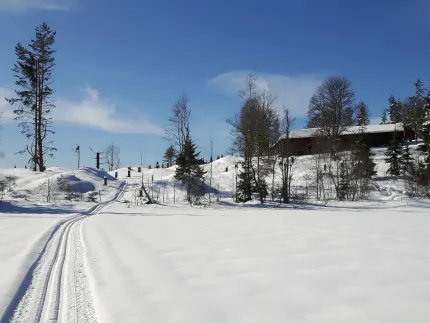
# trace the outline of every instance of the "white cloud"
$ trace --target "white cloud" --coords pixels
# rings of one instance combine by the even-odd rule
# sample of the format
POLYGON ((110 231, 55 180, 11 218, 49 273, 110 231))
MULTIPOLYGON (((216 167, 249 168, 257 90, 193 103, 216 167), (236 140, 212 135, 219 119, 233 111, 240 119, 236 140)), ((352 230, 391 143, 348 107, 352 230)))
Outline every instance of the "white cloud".
MULTIPOLYGON (((264 89, 269 90, 277 96, 277 105, 280 106, 284 105, 290 109, 294 116, 299 117, 304 117, 307 113, 309 101, 315 90, 322 82, 323 78, 311 75, 293 76, 282 75, 266 73, 252 72, 257 78, 257 85, 260 90, 264 89)), ((237 95, 238 91, 243 88, 246 77, 252 71, 233 71, 219 75, 207 82, 209 86, 218 90, 227 95, 237 95)))
POLYGON ((13 96, 13 92, 9 89, 2 87, 0 87, 0 115, 4 121, 13 119, 12 109, 10 109, 8 102, 4 98, 9 97, 13 96))
POLYGON ((70 9, 71 0, 0 0, 0 11, 23 11, 31 9, 41 10, 56 11, 62 11, 70 9))
MULTIPOLYGON (((102 99, 98 91, 90 88, 85 89, 85 96, 82 100, 76 101, 61 98, 56 101, 52 116, 54 122, 70 124, 87 127, 113 133, 132 134, 142 134, 161 135, 165 132, 160 127, 151 123, 148 119, 146 115, 124 103, 120 103, 110 100, 102 99), (117 109, 117 105, 121 105, 121 114, 117 109)), ((3 117, 5 121, 9 121, 13 119, 12 109, 3 98, 12 94, 12 91, 4 88, 0 88, 0 108, 4 109, 5 113, 3 117)))

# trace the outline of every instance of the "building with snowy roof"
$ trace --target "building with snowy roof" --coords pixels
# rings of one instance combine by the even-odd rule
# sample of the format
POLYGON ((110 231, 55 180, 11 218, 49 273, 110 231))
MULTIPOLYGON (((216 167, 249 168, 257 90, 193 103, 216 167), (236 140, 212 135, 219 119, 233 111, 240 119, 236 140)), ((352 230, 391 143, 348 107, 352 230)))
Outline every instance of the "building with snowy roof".
MULTIPOLYGON (((292 154, 297 156, 323 152, 326 151, 326 141, 319 128, 307 128, 303 129, 291 130, 288 139, 286 135, 281 136, 277 142, 271 148, 271 155, 279 155, 288 148, 292 154)), ((369 147, 386 147, 394 137, 408 141, 415 139, 415 134, 411 127, 405 126, 401 123, 394 123, 396 124, 369 125, 364 128, 364 140, 369 147)), ((355 142, 359 139, 361 127, 357 126, 353 126, 345 129, 340 136, 337 143, 339 150, 349 150, 355 142)))

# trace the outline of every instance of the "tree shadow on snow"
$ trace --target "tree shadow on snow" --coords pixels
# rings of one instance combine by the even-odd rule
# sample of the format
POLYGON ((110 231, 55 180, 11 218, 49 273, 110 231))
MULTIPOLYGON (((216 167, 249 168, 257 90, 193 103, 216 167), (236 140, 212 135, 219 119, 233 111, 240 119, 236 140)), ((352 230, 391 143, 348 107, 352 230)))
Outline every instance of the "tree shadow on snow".
POLYGON ((0 213, 21 214, 69 214, 78 213, 77 211, 72 209, 72 204, 64 204, 60 206, 62 207, 36 205, 34 204, 26 206, 20 206, 8 201, 4 201, 0 203, 0 213))
POLYGON ((408 203, 405 202, 395 205, 381 201, 376 201, 369 200, 365 201, 361 201, 362 205, 348 205, 348 202, 342 205, 338 204, 324 204, 308 202, 302 203, 297 203, 293 202, 289 204, 276 204, 272 202, 261 204, 249 204, 225 202, 221 201, 216 204, 229 207, 245 208, 248 209, 263 209, 282 210, 286 211, 293 210, 340 210, 338 211, 344 210, 360 212, 367 210, 382 210, 393 209, 409 207, 414 208, 423 208, 424 204, 430 206, 430 203, 415 201, 408 203))
POLYGON ((117 212, 112 212, 108 211, 105 213, 116 215, 126 216, 135 217, 157 216, 163 217, 166 216, 211 216, 209 215, 203 214, 199 214, 179 213, 164 214, 160 213, 152 213, 132 212, 123 212, 125 213, 117 212))

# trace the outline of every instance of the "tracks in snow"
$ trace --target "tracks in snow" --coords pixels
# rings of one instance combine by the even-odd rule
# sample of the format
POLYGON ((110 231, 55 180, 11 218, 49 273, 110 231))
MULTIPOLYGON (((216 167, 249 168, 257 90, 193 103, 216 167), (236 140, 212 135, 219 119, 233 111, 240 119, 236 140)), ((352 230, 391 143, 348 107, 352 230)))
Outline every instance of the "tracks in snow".
POLYGON ((54 230, 35 263, 31 266, 19 287, 14 297, 0 320, 0 323, 10 322, 14 323, 59 322, 72 323, 83 322, 97 322, 97 319, 85 267, 85 248, 82 236, 82 222, 88 217, 99 213, 116 201, 120 202, 128 190, 131 181, 126 181, 120 188, 115 197, 111 200, 98 204, 84 213, 78 214, 59 224, 54 230))

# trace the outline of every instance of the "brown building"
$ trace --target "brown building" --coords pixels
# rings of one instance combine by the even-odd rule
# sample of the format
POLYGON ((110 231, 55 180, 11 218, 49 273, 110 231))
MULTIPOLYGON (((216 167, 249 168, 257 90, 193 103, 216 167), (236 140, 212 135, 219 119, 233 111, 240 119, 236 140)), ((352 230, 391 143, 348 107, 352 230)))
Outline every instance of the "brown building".
MULTIPOLYGON (((281 137, 276 144, 271 147, 271 155, 279 155, 288 148, 295 156, 306 155, 327 151, 324 138, 319 134, 319 128, 309 128, 307 129, 292 130, 289 137, 289 143, 284 135, 281 137)), ((369 147, 383 147, 387 146, 394 136, 409 141, 415 139, 415 132, 409 127, 405 126, 401 123, 396 124, 374 125, 367 125, 364 131, 364 139, 369 147)), ((339 150, 347 150, 357 141, 360 134, 360 127, 354 126, 346 129, 340 136, 338 142, 339 150)))

